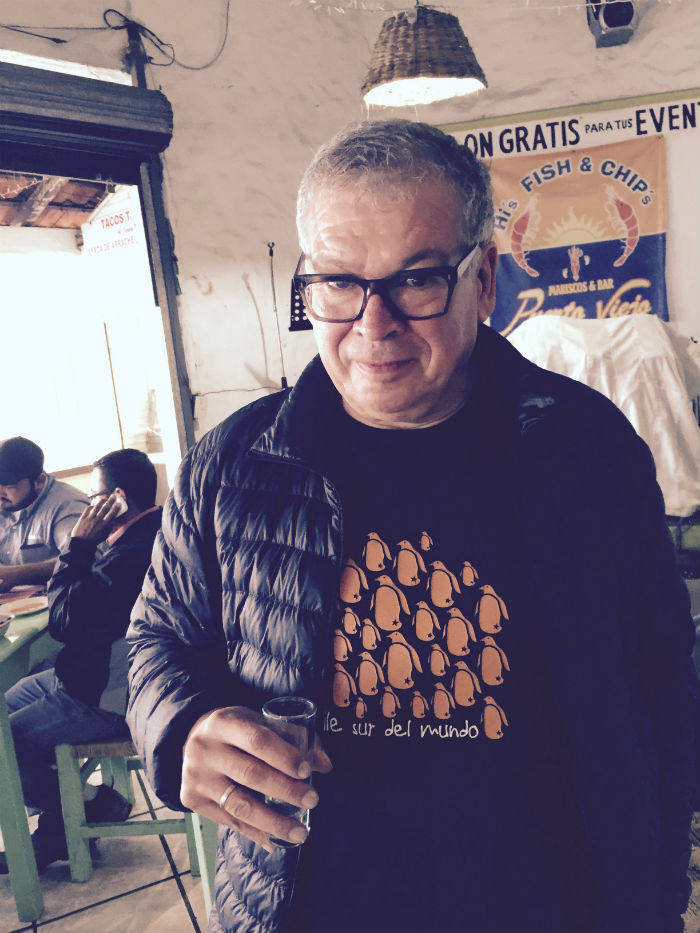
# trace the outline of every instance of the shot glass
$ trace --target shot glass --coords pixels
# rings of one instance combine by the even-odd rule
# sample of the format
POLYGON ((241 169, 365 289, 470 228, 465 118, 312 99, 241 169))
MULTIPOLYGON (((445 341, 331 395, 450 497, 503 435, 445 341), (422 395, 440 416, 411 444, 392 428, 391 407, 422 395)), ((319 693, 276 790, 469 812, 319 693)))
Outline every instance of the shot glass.
MULTIPOLYGON (((295 747, 305 756, 311 748, 314 740, 316 705, 311 701, 302 697, 287 696, 270 700, 263 705, 262 712, 266 726, 295 747)), ((310 811, 290 803, 266 796, 265 802, 278 812, 302 823, 308 830, 310 826, 310 811)), ((269 835, 270 842, 281 847, 292 848, 298 844, 269 835)))

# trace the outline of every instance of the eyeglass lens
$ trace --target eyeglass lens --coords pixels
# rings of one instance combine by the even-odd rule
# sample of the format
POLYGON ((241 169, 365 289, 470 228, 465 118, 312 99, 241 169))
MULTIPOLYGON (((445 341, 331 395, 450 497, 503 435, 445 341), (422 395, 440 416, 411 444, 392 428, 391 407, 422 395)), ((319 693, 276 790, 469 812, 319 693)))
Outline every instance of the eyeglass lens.
MULTIPOLYGON (((447 275, 426 270, 412 270, 393 276, 385 282, 375 284, 375 290, 408 317, 418 318, 439 315, 445 310, 450 292, 450 283, 447 275)), ((303 290, 306 303, 317 316, 328 320, 347 319, 357 316, 362 308, 365 295, 365 287, 359 283, 341 280, 329 280, 305 285, 303 290)))

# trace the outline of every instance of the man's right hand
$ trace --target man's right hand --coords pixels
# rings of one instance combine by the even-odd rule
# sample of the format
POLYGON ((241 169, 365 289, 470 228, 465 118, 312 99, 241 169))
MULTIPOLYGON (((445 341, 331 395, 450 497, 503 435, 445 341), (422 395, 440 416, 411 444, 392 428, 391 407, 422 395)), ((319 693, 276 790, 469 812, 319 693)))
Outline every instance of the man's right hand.
POLYGON ((261 713, 244 707, 226 707, 209 712, 200 718, 191 729, 184 747, 181 800, 186 807, 242 833, 269 851, 275 851, 268 839, 269 834, 296 844, 305 841, 308 832, 299 822, 281 815, 250 793, 251 789, 306 809, 313 808, 318 802, 318 793, 306 782, 312 771, 329 772, 332 766, 329 758, 317 742, 307 758, 266 726, 261 713), (235 787, 221 808, 220 800, 233 783, 235 787))

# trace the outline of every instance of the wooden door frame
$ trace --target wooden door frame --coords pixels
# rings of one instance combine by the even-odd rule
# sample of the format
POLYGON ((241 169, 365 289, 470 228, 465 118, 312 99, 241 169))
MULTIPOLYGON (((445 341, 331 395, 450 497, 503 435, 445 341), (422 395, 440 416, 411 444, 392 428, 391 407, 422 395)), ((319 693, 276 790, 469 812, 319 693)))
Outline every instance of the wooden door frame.
POLYGON ((160 91, 0 62, 0 166, 15 170, 138 185, 156 305, 161 309, 180 448, 182 455, 195 442, 193 400, 187 374, 179 316, 177 270, 172 233, 164 205, 161 154, 172 138, 173 120, 171 104, 160 91))

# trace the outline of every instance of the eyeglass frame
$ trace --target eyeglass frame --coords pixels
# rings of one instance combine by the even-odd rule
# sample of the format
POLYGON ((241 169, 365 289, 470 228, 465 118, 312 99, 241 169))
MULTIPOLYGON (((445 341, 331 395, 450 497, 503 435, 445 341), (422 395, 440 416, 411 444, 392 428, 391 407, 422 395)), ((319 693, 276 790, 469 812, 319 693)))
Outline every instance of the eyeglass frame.
POLYGON ((458 282, 467 272, 482 244, 477 243, 455 265, 444 265, 402 270, 385 277, 376 279, 365 279, 350 273, 324 274, 300 274, 298 270, 305 257, 302 252, 293 277, 293 283, 304 305, 305 310, 313 319, 323 323, 352 323, 362 318, 371 294, 379 294, 392 316, 400 320, 420 321, 433 319, 445 315, 449 309, 454 290, 458 282), (429 274, 445 276, 449 285, 444 310, 433 314, 417 316, 408 315, 395 305, 388 294, 388 289, 393 281, 418 272, 429 274), (359 312, 355 317, 330 319, 320 317, 309 308, 304 298, 303 290, 306 286, 331 281, 350 282, 363 288, 363 301, 359 312))

